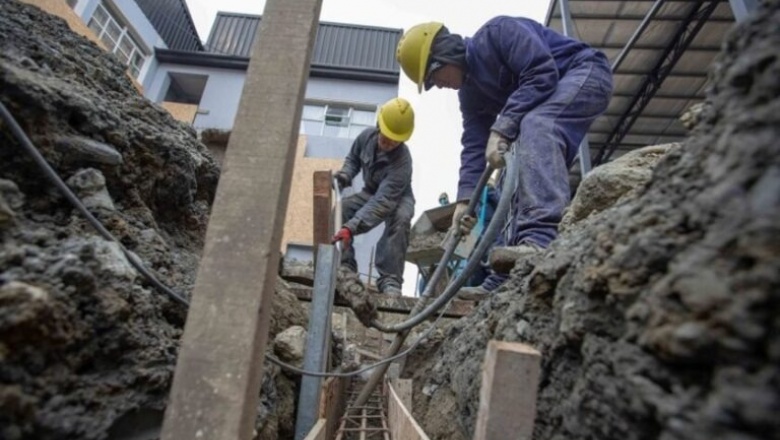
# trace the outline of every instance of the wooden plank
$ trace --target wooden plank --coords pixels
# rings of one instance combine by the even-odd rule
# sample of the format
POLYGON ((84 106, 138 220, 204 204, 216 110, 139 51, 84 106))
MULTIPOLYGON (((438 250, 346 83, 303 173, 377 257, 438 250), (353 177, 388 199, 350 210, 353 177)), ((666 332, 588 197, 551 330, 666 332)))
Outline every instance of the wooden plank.
POLYGON ((412 413, 413 413, 412 379, 401 379, 397 378, 390 381, 398 396, 401 401, 406 408, 412 413))
POLYGON ((321 418, 316 423, 311 430, 306 436, 303 440, 326 440, 327 438, 326 424, 326 420, 321 418))
POLYGON ((326 429, 326 438, 333 439, 338 428, 338 424, 346 406, 347 400, 347 396, 346 392, 348 387, 349 379, 345 378, 330 377, 323 382, 319 411, 319 417, 325 419, 327 424, 326 429))
POLYGON ((273 293, 277 279, 279 251, 306 81, 322 0, 268 0, 248 68, 234 129, 232 133, 207 232, 205 246, 182 339, 161 438, 165 440, 247 440, 253 437, 273 293))
MULTIPOLYGON (((419 299, 411 297, 394 297, 377 293, 367 293, 371 301, 376 307, 379 312, 401 314, 408 315, 419 299)), ((475 303, 471 301, 454 300, 444 316, 450 318, 458 318, 469 315, 473 311, 475 303)), ((311 302, 312 296, 312 289, 308 287, 304 287, 294 286, 289 290, 301 301, 311 302)), ((337 295, 334 303, 336 306, 349 307, 349 303, 337 295)))
MULTIPOLYGON (((401 401, 391 383, 389 387, 388 406, 388 419, 389 427, 392 439, 417 440, 429 440, 429 438, 424 432, 401 401)), ((505 438, 514 438, 510 436, 505 438)))
POLYGON ((540 371, 541 354, 530 345, 492 340, 488 345, 484 363, 478 415, 474 438, 476 440, 495 440, 511 438, 525 440, 532 438, 536 408, 536 400, 540 371))
POLYGON ((329 244, 333 233, 332 202, 332 175, 331 171, 318 171, 313 173, 313 242, 316 256, 317 244, 329 244))

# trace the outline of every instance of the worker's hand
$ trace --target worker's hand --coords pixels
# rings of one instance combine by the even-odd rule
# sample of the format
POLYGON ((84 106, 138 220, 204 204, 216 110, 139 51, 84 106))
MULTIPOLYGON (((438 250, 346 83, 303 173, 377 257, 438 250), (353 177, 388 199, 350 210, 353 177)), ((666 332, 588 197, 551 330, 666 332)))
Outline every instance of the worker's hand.
POLYGON ((336 173, 335 173, 334 177, 337 181, 337 183, 339 191, 341 191, 345 188, 351 186, 352 182, 352 179, 344 172, 340 171, 336 173))
POLYGON ((455 206, 451 228, 454 230, 459 230, 462 236, 467 236, 476 224, 476 220, 473 216, 466 215, 469 201, 465 200, 466 201, 459 201, 455 206))
POLYGON ((352 245, 351 244, 352 240, 352 234, 351 230, 347 227, 342 227, 332 238, 331 244, 335 244, 340 241, 345 249, 352 245))
POLYGON ((497 169, 503 168, 506 165, 504 155, 509 149, 510 145, 510 141, 506 138, 497 132, 491 131, 487 144, 485 154, 486 161, 489 163, 492 168, 497 169))

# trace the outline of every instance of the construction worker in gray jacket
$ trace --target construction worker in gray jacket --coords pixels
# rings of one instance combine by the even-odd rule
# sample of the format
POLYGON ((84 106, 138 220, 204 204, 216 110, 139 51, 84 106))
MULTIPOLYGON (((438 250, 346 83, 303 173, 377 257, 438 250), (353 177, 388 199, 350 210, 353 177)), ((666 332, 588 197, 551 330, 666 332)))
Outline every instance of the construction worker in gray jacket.
POLYGON ((377 286, 380 292, 400 297, 403 280, 403 272, 415 202, 411 187, 412 161, 409 150, 405 143, 411 136, 414 128, 414 112, 408 101, 395 97, 379 108, 377 127, 364 130, 355 140, 340 171, 334 174, 340 189, 351 186, 353 178, 361 171, 365 185, 361 191, 343 199, 342 204, 342 227, 333 238, 333 242, 341 241, 344 245, 340 264, 357 273, 357 266, 354 250, 351 245, 353 236, 367 232, 384 222, 385 229, 376 249, 376 265, 379 275, 377 286))

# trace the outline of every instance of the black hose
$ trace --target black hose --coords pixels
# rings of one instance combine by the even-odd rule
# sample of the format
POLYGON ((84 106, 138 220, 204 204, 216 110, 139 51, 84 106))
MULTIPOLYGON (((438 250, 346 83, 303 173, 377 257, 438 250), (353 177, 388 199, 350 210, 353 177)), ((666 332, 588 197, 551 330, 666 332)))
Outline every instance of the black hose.
MULTIPOLYGON (((189 302, 184 298, 163 284, 138 260, 136 256, 125 248, 88 210, 81 201, 62 180, 56 172, 41 154, 2 102, 0 102, 0 116, 9 126, 12 133, 42 170, 47 178, 61 191, 66 198, 88 221, 103 237, 118 244, 132 265, 158 289, 186 307, 189 307, 189 302)), ((353 372, 317 372, 304 370, 288 364, 271 355, 267 354, 265 356, 269 361, 288 371, 299 374, 320 377, 352 377, 389 363, 406 355, 417 347, 424 338, 428 336, 435 326, 436 322, 444 315, 446 309, 441 312, 437 318, 426 331, 422 333, 412 345, 402 352, 381 360, 353 372)))
MULTIPOLYGON (((492 219, 476 248, 472 252, 465 267, 459 274, 431 304, 419 313, 403 322, 387 326, 375 321, 371 325, 383 332, 396 333, 410 329, 419 324, 432 315, 441 307, 455 297, 458 291, 470 276, 480 263, 482 258, 486 252, 494 243, 495 238, 503 227, 505 218, 510 208, 513 190, 518 178, 516 154, 512 149, 505 154, 507 165, 506 176, 504 184, 506 190, 502 192, 500 199, 492 219)), ((471 213, 473 209, 472 204, 475 203, 473 199, 478 198, 478 194, 473 194, 470 205, 471 213)), ((451 244, 453 248, 457 244, 458 234, 451 244)), ((449 260, 443 262, 445 266, 449 260)), ((485 170, 486 174, 490 167, 485 170)))
POLYGON ((104 239, 117 243, 131 264, 158 289, 166 294, 175 301, 186 306, 190 305, 186 299, 163 284, 139 261, 137 256, 128 250, 93 216, 82 202, 70 189, 41 154, 2 102, 0 102, 0 115, 8 125, 11 131, 34 161, 43 171, 46 178, 50 181, 63 193, 66 198, 87 220, 98 232, 104 239))

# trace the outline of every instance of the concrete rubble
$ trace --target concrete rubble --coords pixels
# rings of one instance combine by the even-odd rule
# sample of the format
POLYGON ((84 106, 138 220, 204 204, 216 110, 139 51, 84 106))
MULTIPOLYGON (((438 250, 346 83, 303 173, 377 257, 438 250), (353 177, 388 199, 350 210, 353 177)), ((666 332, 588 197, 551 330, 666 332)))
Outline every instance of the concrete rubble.
MULTIPOLYGON (((186 310, 142 279, 116 244, 101 237, 49 182, 13 138, 5 124, 0 124, 0 397, 0 439, 131 439, 141 426, 158 431, 170 386, 186 310)), ((104 226, 166 284, 187 298, 193 286, 209 212, 220 170, 192 128, 173 120, 168 113, 140 96, 125 74, 125 67, 92 43, 70 31, 64 22, 28 5, 11 0, 0 2, 0 98, 53 167, 104 226)), ((266 362, 256 427, 261 439, 293 438, 296 377, 266 362)), ((270 340, 292 326, 306 326, 307 314, 281 279, 275 293, 270 340)))
POLYGON ((470 316, 448 327, 441 339, 428 341, 406 365, 403 376, 415 379, 415 416, 431 439, 468 439, 473 433, 478 406, 481 366, 489 339, 525 342, 543 353, 534 439, 666 440, 679 439, 777 439, 780 432, 780 272, 780 92, 777 79, 780 74, 780 3, 767 2, 771 11, 729 35, 711 73, 712 88, 689 138, 679 145, 639 151, 623 160, 632 163, 651 151, 652 171, 629 166, 618 172, 632 185, 617 191, 599 169, 583 181, 580 195, 605 194, 597 205, 573 204, 565 231, 547 252, 515 264, 510 281, 470 316))
MULTIPOLYGON (((414 415, 432 439, 470 439, 477 413, 481 367, 488 340, 525 341, 543 354, 534 439, 672 440, 693 439, 780 439, 780 181, 780 55, 780 4, 767 2, 771 12, 730 35, 713 70, 707 103, 686 117, 692 136, 681 144, 642 149, 593 172, 583 182, 563 224, 561 237, 546 252, 516 263, 509 282, 469 316, 435 329, 407 359, 401 376, 414 379, 414 415)), ((4 124, 0 127, 0 439, 131 439, 137 426, 160 427, 187 310, 146 283, 116 244, 101 238, 33 164, 4 124)), ((140 97, 118 62, 89 41, 72 33, 62 21, 14 0, 0 1, 0 97, 47 159, 106 228, 166 284, 187 298, 193 287, 220 168, 191 128, 174 120, 164 110, 140 97)), ((282 265, 274 294, 268 351, 299 365, 308 312, 291 291, 313 278, 312 266, 282 265)), ((256 422, 257 439, 293 439, 297 376, 265 362, 256 422)), ((338 290, 363 324, 381 318, 358 278, 341 271, 338 290)), ((332 346, 337 358, 357 352, 346 317, 332 346)), ((443 235, 412 244, 420 249, 442 242, 443 235)), ((411 331, 410 341, 431 325, 427 322, 411 331)), ((379 351, 388 340, 370 335, 379 351)))

